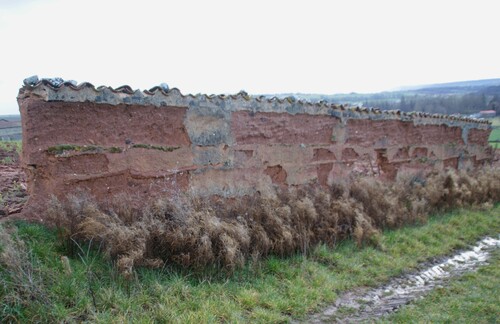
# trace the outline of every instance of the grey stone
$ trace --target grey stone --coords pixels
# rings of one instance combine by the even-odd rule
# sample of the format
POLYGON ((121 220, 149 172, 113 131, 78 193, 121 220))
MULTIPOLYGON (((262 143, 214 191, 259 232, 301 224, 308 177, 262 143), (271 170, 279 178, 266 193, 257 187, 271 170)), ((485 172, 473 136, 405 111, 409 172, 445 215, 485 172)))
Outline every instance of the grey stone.
POLYGON ((48 81, 51 85, 55 87, 59 87, 60 85, 64 83, 64 79, 63 79, 59 77, 54 77, 56 78, 46 78, 42 79, 48 81))
POLYGON ((39 79, 37 75, 33 75, 23 80, 24 85, 36 85, 39 81, 39 79))
POLYGON ((169 90, 169 85, 166 83, 161 83, 160 86, 165 92, 168 92, 169 90))

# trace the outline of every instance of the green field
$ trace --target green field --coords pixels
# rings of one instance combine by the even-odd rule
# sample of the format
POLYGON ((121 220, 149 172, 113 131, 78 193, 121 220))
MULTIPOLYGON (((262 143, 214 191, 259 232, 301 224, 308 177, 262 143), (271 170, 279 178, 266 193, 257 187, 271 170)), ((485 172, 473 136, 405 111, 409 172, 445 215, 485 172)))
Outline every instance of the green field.
POLYGON ((490 143, 490 145, 497 149, 500 148, 500 117, 496 117, 492 119, 492 127, 493 127, 492 131, 488 140, 490 143))
POLYGON ((13 127, 11 128, 0 128, 0 140, 5 141, 16 140, 20 140, 22 136, 22 131, 21 127, 13 127))
POLYGON ((20 140, 22 136, 22 131, 20 117, 19 115, 0 115, 0 140, 5 141, 16 140, 20 140))
MULTIPOLYGON (((308 314, 319 310, 327 304, 333 302, 340 293, 361 286, 375 286, 416 267, 418 263, 446 254, 457 248, 464 248, 484 235, 500 233, 500 204, 487 211, 463 211, 434 216, 424 225, 414 226, 383 232, 378 248, 372 247, 359 248, 350 240, 342 242, 334 249, 323 246, 318 247, 307 256, 302 255, 286 258, 271 257, 261 262, 251 263, 227 277, 213 272, 199 273, 167 267, 157 270, 138 268, 128 280, 119 275, 115 265, 105 258, 105 251, 97 253, 98 247, 78 247, 72 252, 59 241, 57 232, 38 225, 21 222, 5 224, 0 228, 0 322, 73 322, 86 321, 102 323, 145 322, 175 323, 197 322, 286 322, 292 319, 305 319, 308 314)), ((486 309, 476 320, 484 322, 491 318, 491 310, 486 309)), ((421 319, 411 314, 404 318, 414 321, 421 319)))
POLYGON ((493 129, 488 140, 489 140, 490 144, 491 145, 495 148, 500 148, 500 127, 497 127, 493 129))
POLYGON ((491 133, 489 139, 490 143, 492 141, 500 141, 500 127, 496 128, 494 128, 491 133))

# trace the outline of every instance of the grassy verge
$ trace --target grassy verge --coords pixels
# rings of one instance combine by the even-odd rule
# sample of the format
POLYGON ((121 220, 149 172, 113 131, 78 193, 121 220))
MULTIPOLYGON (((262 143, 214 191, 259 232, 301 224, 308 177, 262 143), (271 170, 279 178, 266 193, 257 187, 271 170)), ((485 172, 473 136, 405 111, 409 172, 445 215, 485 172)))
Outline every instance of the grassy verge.
POLYGON ((437 289, 423 299, 403 308, 396 313, 380 322, 401 323, 405 323, 418 321, 429 323, 495 323, 499 321, 500 307, 500 298, 498 294, 498 289, 500 286, 500 252, 496 250, 489 265, 482 267, 475 272, 471 272, 456 280, 451 282, 449 286, 437 289))
POLYGON ((356 287, 377 285, 391 277, 413 268, 419 263, 435 256, 444 255, 457 248, 462 248, 484 235, 500 233, 500 204, 487 211, 463 211, 431 217, 426 224, 384 232, 380 238, 379 248, 367 247, 361 249, 351 240, 341 242, 334 250, 321 245, 306 257, 299 255, 287 258, 271 257, 259 262, 251 263, 226 278, 207 272, 201 275, 166 267, 160 270, 138 268, 128 280, 118 274, 115 266, 94 249, 80 247, 66 263, 69 251, 59 243, 56 232, 36 224, 17 223, 10 228, 0 228, 0 322, 16 321, 27 322, 39 321, 44 322, 82 321, 123 323, 127 321, 142 322, 285 322, 293 318, 303 318, 310 312, 318 310, 324 305, 335 300, 337 294, 356 287))

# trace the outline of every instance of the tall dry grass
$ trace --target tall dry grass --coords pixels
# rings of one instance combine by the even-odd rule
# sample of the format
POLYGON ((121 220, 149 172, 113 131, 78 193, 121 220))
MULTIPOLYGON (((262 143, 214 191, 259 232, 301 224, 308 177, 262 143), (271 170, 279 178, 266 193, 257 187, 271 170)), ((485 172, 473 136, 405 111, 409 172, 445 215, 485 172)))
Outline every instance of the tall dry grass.
MULTIPOLYGON (((17 305, 22 307, 26 307, 27 303, 34 302, 49 305, 50 300, 43 287, 43 280, 32 256, 32 252, 21 239, 17 237, 16 229, 13 227, 6 228, 0 223, 0 304, 2 308, 9 307, 9 305, 17 305)), ((17 322, 16 318, 3 318, 1 322, 17 322)))
POLYGON ((334 245, 340 240, 351 237, 359 244, 377 244, 377 235, 381 229, 398 227, 406 224, 425 221, 430 213, 468 206, 487 206, 500 201, 500 169, 486 168, 475 172, 455 171, 437 172, 426 175, 400 176, 394 183, 382 182, 372 177, 334 183, 327 190, 313 186, 265 192, 253 196, 222 200, 215 197, 209 201, 187 194, 161 199, 141 211, 131 209, 125 197, 118 198, 105 206, 98 206, 88 194, 82 193, 70 196, 63 202, 54 198, 48 210, 48 219, 60 229, 61 238, 68 240, 99 242, 109 257, 116 260, 118 268, 126 276, 130 276, 134 267, 141 266, 160 267, 166 264, 197 269, 214 266, 229 272, 243 265, 246 260, 257 260, 271 254, 284 256, 299 252, 307 253, 311 247, 320 243, 334 245))

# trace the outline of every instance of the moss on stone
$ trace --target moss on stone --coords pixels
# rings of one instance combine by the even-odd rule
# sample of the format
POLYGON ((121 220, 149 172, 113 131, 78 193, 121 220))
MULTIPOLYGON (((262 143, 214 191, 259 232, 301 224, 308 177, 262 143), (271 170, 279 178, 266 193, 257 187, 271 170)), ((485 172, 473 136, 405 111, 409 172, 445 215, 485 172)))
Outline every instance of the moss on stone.
POLYGON ((57 145, 53 146, 47 148, 47 153, 54 155, 60 155, 66 152, 72 152, 93 153, 97 153, 105 151, 111 153, 119 153, 123 152, 123 149, 119 147, 113 147, 105 148, 100 146, 92 145, 84 145, 62 144, 57 145))
POLYGON ((106 150, 110 153, 122 153, 123 151, 123 149, 119 147, 110 147, 110 148, 106 150))
POLYGON ((153 149, 162 151, 167 152, 171 152, 177 149, 179 149, 179 147, 161 146, 146 144, 135 144, 131 147, 136 148, 153 149))
POLYGON ((47 152, 50 154, 57 155, 61 154, 66 151, 78 151, 82 148, 80 146, 68 144, 61 144, 53 146, 47 148, 47 152))

